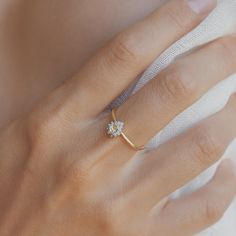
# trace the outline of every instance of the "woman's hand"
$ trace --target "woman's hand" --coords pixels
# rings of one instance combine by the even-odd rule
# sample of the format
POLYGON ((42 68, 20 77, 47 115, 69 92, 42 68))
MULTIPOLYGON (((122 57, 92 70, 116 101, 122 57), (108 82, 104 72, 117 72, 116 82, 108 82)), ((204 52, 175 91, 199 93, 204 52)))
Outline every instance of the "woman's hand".
MULTIPOLYGON (((225 211, 236 194, 236 168, 231 161, 223 161, 212 180, 205 186, 192 194, 176 200, 169 200, 168 195, 195 177, 218 160, 235 135, 236 97, 232 97, 225 109, 156 149, 137 153, 120 137, 110 139, 104 129, 111 120, 111 115, 102 111, 116 97, 167 47, 198 24, 214 6, 214 2, 210 3, 201 12, 196 0, 192 1, 178 0, 169 3, 143 21, 123 32, 99 52, 70 80, 50 94, 38 107, 27 116, 14 122, 3 130, 0 136, 0 236, 71 235, 103 235, 112 236, 165 235, 185 236, 199 232, 217 221, 225 211)), ((179 113, 198 99, 207 90, 234 72, 236 67, 236 38, 229 36, 214 42, 179 60, 164 71, 117 109, 117 118, 125 122, 124 132, 139 146, 145 143, 179 113)), ((203 4, 209 1, 197 1, 203 4)))
POLYGON ((0 97, 1 101, 0 110, 0 128, 8 124, 19 116, 28 112, 37 103, 50 92, 57 87, 64 81, 69 78, 102 46, 114 35, 118 32, 141 19, 149 14, 164 1, 162 0, 118 0, 88 0, 44 0, 40 1, 36 0, 1 0, 0 7, 1 30, 0 31, 0 69, 1 73, 0 80, 0 97))

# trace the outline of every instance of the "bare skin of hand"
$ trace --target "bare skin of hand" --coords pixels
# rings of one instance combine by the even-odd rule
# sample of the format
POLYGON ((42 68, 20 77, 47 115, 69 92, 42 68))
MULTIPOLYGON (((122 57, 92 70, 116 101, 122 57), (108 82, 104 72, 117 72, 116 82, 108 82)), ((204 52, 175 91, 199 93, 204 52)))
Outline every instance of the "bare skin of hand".
POLYGON ((21 115, 26 113, 51 91, 73 75, 93 54, 116 34, 126 27, 148 15, 163 3, 163 0, 108 0, 75 0, 45 0, 41 1, 35 0, 2 0, 0 4, 0 17, 1 21, 0 42, 0 69, 1 73, 0 80, 0 97, 1 101, 0 110, 0 128, 21 115))
MULTIPOLYGON (((47 96, 37 107, 28 114, 14 121, 2 130, 0 134, 0 236, 63 235, 108 236, 141 236, 145 235, 180 236, 194 235, 218 221, 233 200, 236 193, 236 168, 233 160, 222 161, 212 180, 197 191, 178 199, 173 200, 168 198, 169 194, 188 182, 219 160, 227 147, 235 137, 236 95, 232 96, 226 107, 221 111, 205 120, 168 142, 155 149, 138 152, 130 147, 121 137, 110 139, 106 133, 105 127, 111 120, 111 112, 103 112, 105 107, 116 97, 166 48, 201 22, 216 4, 210 4, 202 12, 184 0, 171 1, 140 22, 122 32, 87 61, 74 76, 47 96)), ((198 99, 214 85, 235 72, 236 64, 236 37, 228 36, 211 43, 178 60, 140 90, 117 109, 117 118, 125 122, 125 132, 138 145, 144 144, 167 124, 178 114, 198 99)))

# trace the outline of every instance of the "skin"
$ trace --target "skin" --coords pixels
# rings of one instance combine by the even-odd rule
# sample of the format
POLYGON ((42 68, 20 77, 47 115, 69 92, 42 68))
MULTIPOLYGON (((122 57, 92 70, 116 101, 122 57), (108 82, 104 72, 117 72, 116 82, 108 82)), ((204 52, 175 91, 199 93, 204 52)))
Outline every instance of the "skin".
MULTIPOLYGON (((221 218, 236 194, 236 168, 234 162, 230 160, 223 161, 210 182, 195 192, 184 197, 174 200, 168 199, 169 194, 188 182, 219 160, 226 148, 235 137, 236 95, 233 95, 224 109, 156 149, 139 152, 133 149, 121 138, 109 139, 104 129, 111 119, 111 113, 102 111, 118 95, 167 47, 202 21, 208 14, 197 14, 190 9, 186 1, 179 0, 170 2, 143 20, 121 33, 108 43, 86 62, 74 76, 45 97, 32 111, 16 119, 4 128, 0 134, 0 236, 21 235, 77 235, 138 236, 144 235, 185 236, 197 233, 215 223, 221 218)), ((193 53, 178 60, 164 71, 118 108, 117 113, 118 120, 124 120, 126 125, 125 131, 137 145, 145 143, 177 114, 194 102, 216 83, 235 72, 236 64, 236 38, 232 35, 211 43, 193 53), (213 66, 207 65, 210 57, 213 66), (154 119, 158 114, 159 122, 154 119)))
POLYGON ((99 0, 99 5, 96 0, 45 0, 41 1, 35 0, 2 0, 0 4, 0 17, 1 21, 0 44, 1 55, 0 56, 0 96, 1 100, 0 113, 0 128, 21 115, 26 113, 50 92, 76 73, 79 69, 99 48, 103 46, 116 34, 122 30, 145 17, 162 4, 163 0, 124 0, 99 0))

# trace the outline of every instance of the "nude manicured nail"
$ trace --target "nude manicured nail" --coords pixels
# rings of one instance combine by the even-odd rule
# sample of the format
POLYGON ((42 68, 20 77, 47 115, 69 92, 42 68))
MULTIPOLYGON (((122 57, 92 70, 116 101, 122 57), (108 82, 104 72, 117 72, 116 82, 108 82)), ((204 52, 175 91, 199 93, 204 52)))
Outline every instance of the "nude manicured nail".
POLYGON ((208 13, 216 6, 217 0, 188 0, 188 3, 191 9, 198 14, 202 14, 203 15, 208 13))

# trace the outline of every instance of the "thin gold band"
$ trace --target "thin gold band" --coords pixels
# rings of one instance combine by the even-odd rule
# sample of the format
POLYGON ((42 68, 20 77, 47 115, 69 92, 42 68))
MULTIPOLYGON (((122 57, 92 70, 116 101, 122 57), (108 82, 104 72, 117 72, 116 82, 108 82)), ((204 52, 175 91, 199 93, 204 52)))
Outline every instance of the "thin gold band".
MULTIPOLYGON (((125 132, 121 132, 121 135, 128 144, 134 149, 138 151, 144 150, 146 148, 143 146, 137 146, 123 133, 125 132)), ((114 121, 117 121, 115 110, 115 108, 113 108, 112 111, 112 117, 114 121)))

